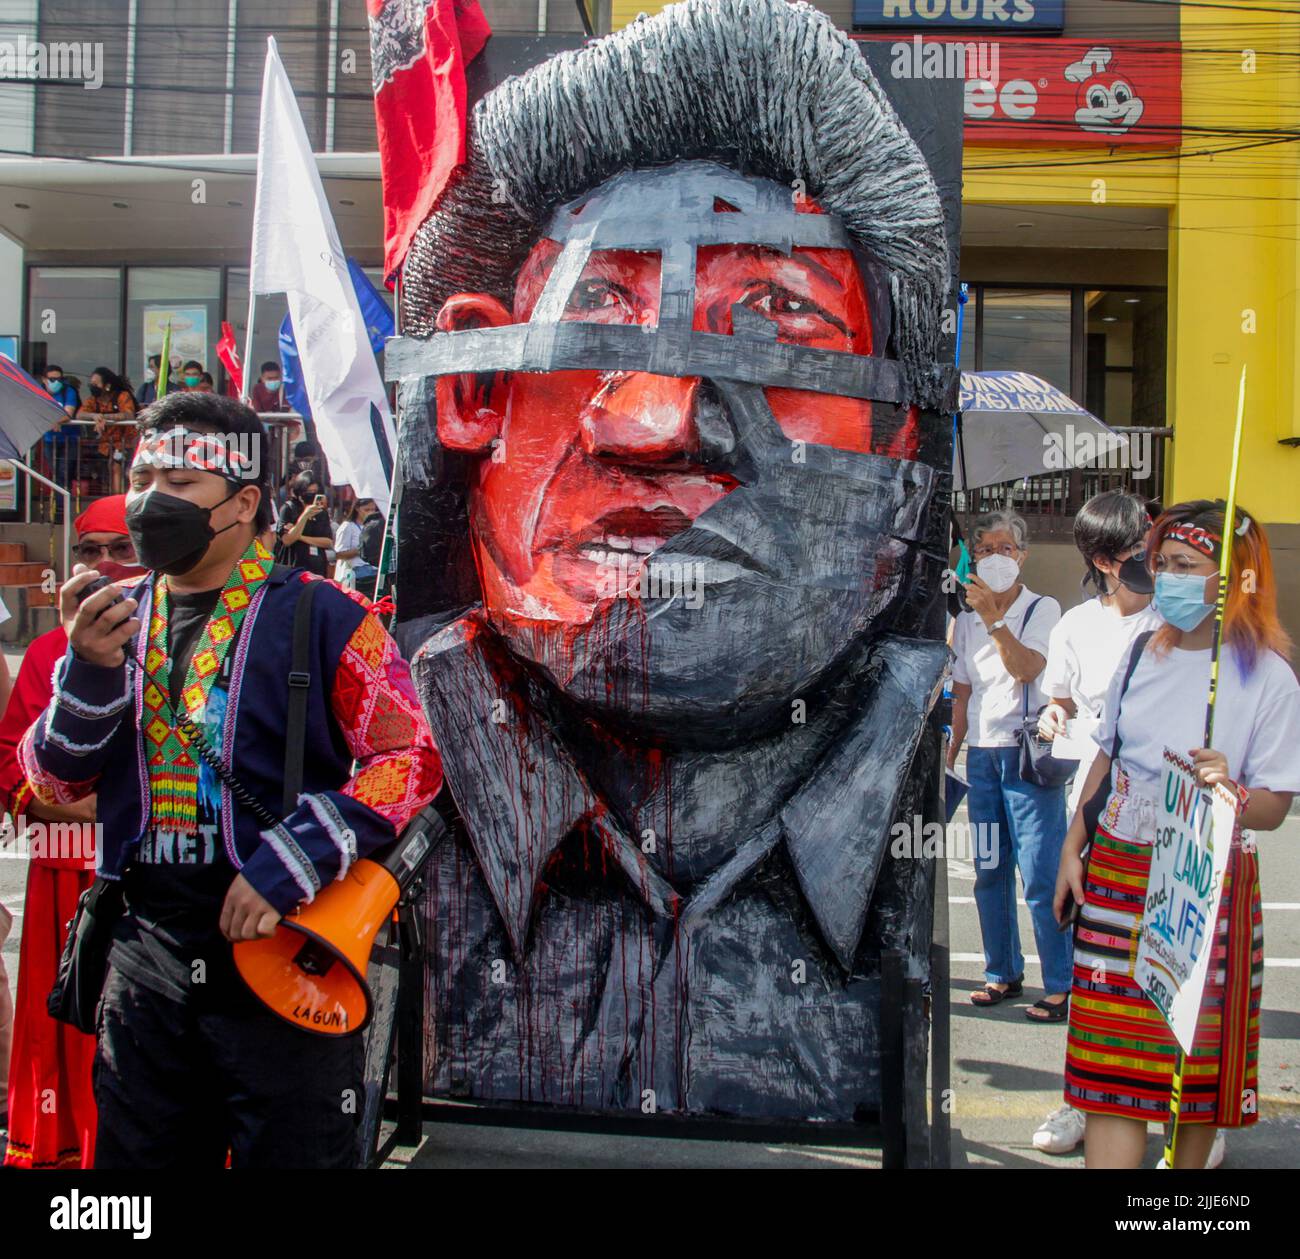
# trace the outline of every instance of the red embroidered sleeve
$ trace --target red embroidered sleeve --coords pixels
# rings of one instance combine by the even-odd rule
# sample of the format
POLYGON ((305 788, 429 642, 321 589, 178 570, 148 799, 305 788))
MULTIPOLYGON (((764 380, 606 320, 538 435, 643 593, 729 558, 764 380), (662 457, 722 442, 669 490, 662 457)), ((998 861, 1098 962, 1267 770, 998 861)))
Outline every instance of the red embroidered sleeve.
POLYGON ((387 818, 398 831, 435 796, 442 783, 441 762, 414 689, 407 664, 375 615, 367 615, 352 635, 340 659, 331 696, 331 707, 356 762, 354 776, 339 790, 387 818))
POLYGON ((22 736, 18 746, 18 756, 32 795, 46 806, 75 804, 95 792, 98 781, 98 775, 86 781, 70 781, 62 779, 44 770, 34 755, 33 746, 36 731, 45 718, 45 714, 41 714, 22 736))

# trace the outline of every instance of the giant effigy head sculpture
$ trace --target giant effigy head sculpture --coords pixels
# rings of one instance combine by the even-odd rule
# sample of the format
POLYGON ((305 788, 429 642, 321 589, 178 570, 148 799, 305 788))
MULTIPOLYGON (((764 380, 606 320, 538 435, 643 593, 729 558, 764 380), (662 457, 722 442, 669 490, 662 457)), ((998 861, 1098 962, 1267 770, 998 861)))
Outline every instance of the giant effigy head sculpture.
POLYGON ((690 0, 501 82, 473 108, 466 160, 415 237, 402 278, 402 340, 389 344, 388 373, 400 381, 405 492, 399 565, 404 641, 448 770, 450 828, 429 894, 433 1092, 612 1109, 642 1105, 649 1089, 659 1109, 818 1118, 851 1116, 869 1091, 874 1037, 872 909, 890 919, 877 886, 894 886, 893 923, 913 923, 917 888, 888 876, 883 837, 917 777, 934 771, 933 749, 918 756, 946 654, 936 630, 953 370, 940 362, 952 272, 943 204, 930 167, 857 47, 811 7, 777 0, 690 0), (813 1014, 800 992, 780 996, 790 957, 807 955, 837 995, 813 1014), (788 1062, 763 1079, 762 1060, 788 1062))

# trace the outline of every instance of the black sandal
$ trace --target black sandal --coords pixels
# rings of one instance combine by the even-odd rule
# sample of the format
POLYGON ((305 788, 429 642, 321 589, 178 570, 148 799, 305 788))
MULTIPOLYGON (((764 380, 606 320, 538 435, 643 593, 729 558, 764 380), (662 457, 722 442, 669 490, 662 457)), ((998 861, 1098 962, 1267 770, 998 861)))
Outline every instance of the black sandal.
POLYGON ((1014 981, 1004 990, 999 989, 990 981, 985 983, 983 988, 972 993, 970 999, 972 1004, 981 1008, 987 1008, 1000 1003, 1004 1000, 1021 996, 1023 992, 1023 981, 1014 981), (976 1000, 980 996, 984 996, 983 1000, 976 1000))
POLYGON ((1060 1003, 1050 1003, 1045 1000, 1040 1000, 1025 1009, 1025 1015, 1031 1022, 1040 1023, 1054 1023, 1065 1021, 1068 1016, 1068 1010, 1070 997, 1068 993, 1060 1003), (1032 1010, 1042 1010, 1046 1013, 1041 1016, 1033 1014, 1032 1010))

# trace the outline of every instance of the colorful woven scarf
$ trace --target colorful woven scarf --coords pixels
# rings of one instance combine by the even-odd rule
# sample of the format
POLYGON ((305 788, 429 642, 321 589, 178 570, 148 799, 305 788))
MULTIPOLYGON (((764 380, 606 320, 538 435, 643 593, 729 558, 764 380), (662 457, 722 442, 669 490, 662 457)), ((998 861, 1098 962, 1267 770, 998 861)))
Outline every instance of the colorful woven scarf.
MULTIPOLYGON (((155 583, 146 654, 143 719, 151 800, 151 825, 156 828, 194 833, 197 829, 198 761, 188 750, 189 740, 172 723, 168 653, 169 595, 167 576, 158 574, 155 583)), ((234 566, 193 650, 181 694, 182 712, 200 726, 214 680, 219 676, 224 659, 256 592, 271 570, 272 556, 256 538, 234 566)))

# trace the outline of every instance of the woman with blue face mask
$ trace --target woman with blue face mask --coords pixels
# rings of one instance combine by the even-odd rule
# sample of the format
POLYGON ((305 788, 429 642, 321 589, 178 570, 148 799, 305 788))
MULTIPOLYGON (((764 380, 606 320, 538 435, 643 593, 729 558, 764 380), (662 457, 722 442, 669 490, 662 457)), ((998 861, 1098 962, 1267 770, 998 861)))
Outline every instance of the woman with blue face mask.
POLYGON ((1071 977, 1071 941, 1057 929, 1052 910, 1052 895, 1065 828, 1064 786, 1044 787, 1021 778, 1018 736, 1024 712, 1035 713, 1048 701, 1039 684, 1045 665, 1051 632, 1062 615, 1057 600, 1030 592, 1020 576, 1028 552, 1026 522, 1012 512, 994 512, 977 519, 970 534, 975 570, 963 590, 969 610, 957 617, 953 629, 953 723, 947 766, 953 769, 959 747, 967 740, 968 807, 975 867, 974 893, 985 953, 985 984, 971 995, 972 1004, 985 1008, 1022 995, 1024 972, 1017 913, 1016 868, 1020 871, 1040 959, 1045 997, 1025 1011, 1034 1022, 1061 1022, 1065 1016, 1071 977))
MULTIPOLYGON (((1115 674, 1094 739, 1100 749, 1080 794, 1086 801, 1106 782, 1110 789, 1094 836, 1086 836, 1082 809, 1072 819, 1061 858, 1055 898, 1056 917, 1064 923, 1074 903, 1079 906, 1064 1099, 1086 1115, 1085 1158, 1089 1167, 1137 1168, 1144 1157, 1148 1125, 1167 1118, 1176 1044, 1159 1012, 1132 979, 1167 746, 1190 760, 1202 785, 1222 784, 1241 800, 1240 827, 1265 832, 1279 827, 1300 784, 1300 686, 1286 658, 1291 645, 1278 620, 1271 556, 1263 531, 1243 508, 1225 529, 1225 504, 1203 500, 1173 506, 1156 521, 1149 538, 1148 561, 1154 574, 1154 608, 1164 624, 1137 651, 1126 689, 1128 662, 1115 674), (1233 548, 1220 654, 1212 750, 1203 746, 1220 559, 1225 539, 1233 548), (1086 875, 1081 854, 1091 840, 1086 875)), ((1217 1129, 1254 1123, 1262 972, 1262 916, 1255 855, 1240 833, 1233 837, 1194 1053, 1184 1075, 1176 1166, 1203 1168, 1217 1129)))

